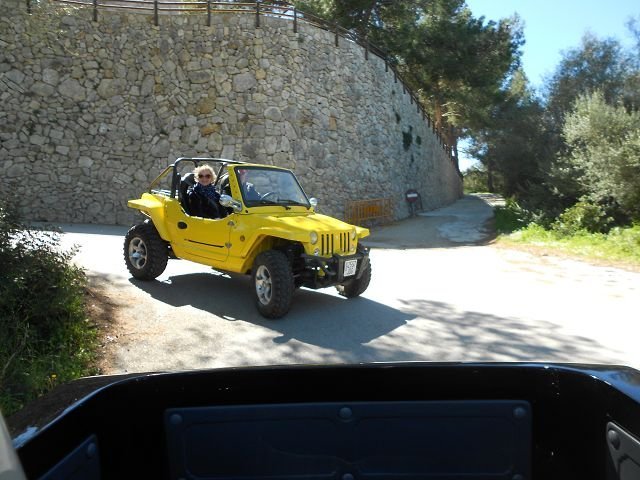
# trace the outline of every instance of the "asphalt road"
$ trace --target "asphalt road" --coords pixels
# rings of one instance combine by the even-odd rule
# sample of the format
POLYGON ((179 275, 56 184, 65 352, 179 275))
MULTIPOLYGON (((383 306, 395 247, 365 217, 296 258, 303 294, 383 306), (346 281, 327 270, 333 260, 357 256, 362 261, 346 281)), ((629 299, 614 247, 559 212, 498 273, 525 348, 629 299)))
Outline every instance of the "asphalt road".
POLYGON ((77 262, 86 268, 93 282, 104 286, 115 306, 114 320, 119 325, 112 339, 113 363, 110 373, 179 370, 228 366, 304 363, 343 363, 389 361, 527 361, 625 364, 640 369, 640 350, 637 345, 640 304, 640 273, 490 246, 491 233, 485 222, 492 217, 491 198, 467 196, 451 206, 373 230, 367 244, 372 247, 373 278, 370 287, 361 298, 346 300, 333 289, 315 291, 304 289, 296 291, 290 313, 281 320, 262 319, 253 306, 249 277, 223 274, 185 261, 171 260, 165 272, 157 281, 141 282, 130 278, 121 255, 125 227, 62 225, 64 245, 78 244, 77 262))

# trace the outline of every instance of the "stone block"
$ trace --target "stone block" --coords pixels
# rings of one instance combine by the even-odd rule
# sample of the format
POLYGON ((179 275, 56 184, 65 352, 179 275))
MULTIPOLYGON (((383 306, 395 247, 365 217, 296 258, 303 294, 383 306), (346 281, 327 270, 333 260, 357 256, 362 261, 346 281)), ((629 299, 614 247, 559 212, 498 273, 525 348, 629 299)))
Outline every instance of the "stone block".
POLYGON ((20 71, 16 69, 12 69, 14 70, 10 70, 4 74, 4 77, 8 79, 18 85, 21 85, 24 81, 26 77, 25 74, 20 71))
POLYGON ((42 81, 45 83, 53 86, 57 86, 60 80, 60 75, 56 70, 49 68, 45 68, 42 73, 42 81))
POLYGON ((125 131, 127 135, 131 138, 136 139, 140 139, 142 136, 142 130, 139 124, 140 123, 138 123, 134 121, 130 120, 126 122, 125 127, 125 131))
POLYGON ((37 95, 45 97, 49 97, 55 93, 55 89, 52 85, 38 81, 31 86, 30 91, 37 95))
POLYGON ((93 166, 94 162, 92 158, 84 156, 80 156, 78 160, 78 165, 82 168, 90 168, 93 166))
POLYGON ((43 145, 47 143, 48 139, 45 137, 38 135, 31 135, 29 141, 30 144, 35 145, 43 145))
POLYGON ((207 70, 201 70, 199 71, 192 71, 188 72, 189 81, 193 84, 203 84, 211 82, 211 72, 207 70))
POLYGON ((216 123, 212 124, 209 124, 202 127, 201 127, 200 131, 201 135, 205 137, 218 132, 221 130, 221 125, 216 123))
POLYGON ((149 96, 153 93, 155 85, 155 77, 152 75, 147 75, 144 79, 141 86, 140 93, 143 97, 149 96))
POLYGON ((277 107, 269 107, 265 109, 264 114, 265 118, 269 120, 275 121, 277 122, 282 120, 282 114, 281 110, 277 107))
POLYGON ((221 154, 221 158, 232 159, 236 158, 235 157, 235 145, 225 145, 222 150, 221 154))
POLYGON ((256 87, 257 83, 254 73, 241 73, 233 77, 233 91, 240 93, 245 92, 252 89, 256 87))
POLYGON ((151 149, 150 154, 155 157, 166 157, 169 153, 171 146, 166 138, 162 138, 153 145, 151 149))

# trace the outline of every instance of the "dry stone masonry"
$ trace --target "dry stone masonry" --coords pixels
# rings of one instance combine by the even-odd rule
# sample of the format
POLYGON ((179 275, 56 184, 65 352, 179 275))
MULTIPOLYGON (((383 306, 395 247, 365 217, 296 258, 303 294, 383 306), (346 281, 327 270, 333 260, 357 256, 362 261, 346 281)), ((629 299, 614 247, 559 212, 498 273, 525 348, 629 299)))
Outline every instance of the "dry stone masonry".
POLYGON ((24 0, 0 1, 0 184, 3 194, 19 193, 27 219, 41 221, 128 224, 138 215, 126 207, 127 200, 138 196, 164 167, 180 156, 213 156, 292 167, 309 195, 319 198, 319 211, 342 218, 349 201, 386 197, 393 198, 395 220, 408 215, 403 192, 412 187, 420 192, 426 210, 448 204, 462 195, 459 173, 406 92, 377 55, 365 56, 363 48, 341 37, 336 48, 333 34, 300 21, 295 34, 290 20, 264 16, 257 29, 253 15, 218 14, 211 17, 211 26, 206 26, 206 14, 161 15, 159 27, 153 25, 153 16, 123 11, 101 11, 98 23, 93 21, 90 9, 65 6, 42 0, 28 14, 24 0))

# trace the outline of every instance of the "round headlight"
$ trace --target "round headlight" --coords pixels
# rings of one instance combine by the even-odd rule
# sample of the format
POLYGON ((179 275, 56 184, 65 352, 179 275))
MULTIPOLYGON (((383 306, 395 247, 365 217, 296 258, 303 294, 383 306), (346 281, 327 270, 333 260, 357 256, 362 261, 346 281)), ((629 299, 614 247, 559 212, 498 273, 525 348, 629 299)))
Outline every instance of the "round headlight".
POLYGON ((355 229, 351 231, 351 240, 355 240, 356 238, 356 231, 355 229))
POLYGON ((318 239, 318 234, 315 232, 311 232, 310 237, 310 242, 313 246, 314 245, 317 243, 318 239))

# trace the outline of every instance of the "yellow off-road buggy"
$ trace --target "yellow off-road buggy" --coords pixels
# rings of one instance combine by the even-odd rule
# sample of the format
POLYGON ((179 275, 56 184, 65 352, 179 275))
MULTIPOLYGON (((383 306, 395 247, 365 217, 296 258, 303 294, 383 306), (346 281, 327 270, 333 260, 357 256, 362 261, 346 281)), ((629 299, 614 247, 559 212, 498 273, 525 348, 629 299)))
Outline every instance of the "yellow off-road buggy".
POLYGON ((128 202, 129 207, 140 210, 148 219, 131 227, 125 237, 124 256, 128 271, 137 279, 152 280, 164 272, 169 258, 179 258, 210 266, 218 270, 252 275, 256 305, 262 315, 269 318, 278 318, 288 313, 295 287, 305 287, 314 289, 335 286, 344 297, 356 297, 363 293, 369 285, 371 274, 369 251, 358 241, 369 234, 368 230, 315 212, 316 200, 307 196, 292 171, 284 168, 215 158, 179 158, 153 181, 148 192, 139 198, 128 202), (221 195, 218 207, 219 218, 204 218, 191 215, 187 192, 194 183, 193 168, 203 164, 209 164, 217 174, 215 186, 221 195), (240 169, 251 182, 251 195, 240 180, 240 169))

